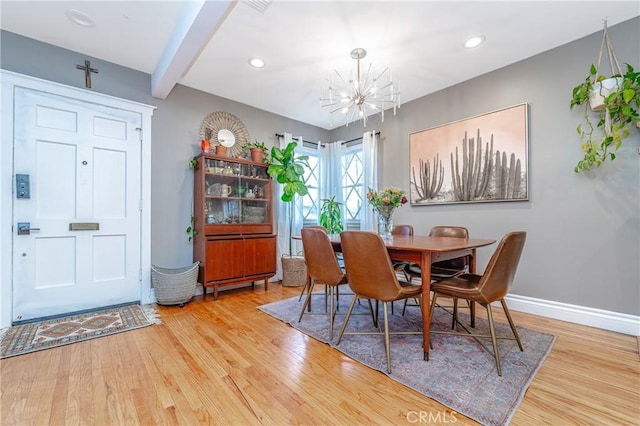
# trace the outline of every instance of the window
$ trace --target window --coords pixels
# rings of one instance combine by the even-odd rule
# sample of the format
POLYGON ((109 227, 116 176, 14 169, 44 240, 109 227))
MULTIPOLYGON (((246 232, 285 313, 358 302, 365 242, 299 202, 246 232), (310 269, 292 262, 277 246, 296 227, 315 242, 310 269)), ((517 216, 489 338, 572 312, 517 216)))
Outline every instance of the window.
POLYGON ((344 214, 348 228, 359 228, 360 218, 363 202, 363 195, 366 191, 363 191, 363 159, 362 144, 360 144, 346 149, 345 153, 342 156, 342 185, 344 204, 344 214))
POLYGON ((305 169, 304 182, 309 191, 307 195, 303 197, 302 203, 303 215, 303 223, 306 225, 317 224, 319 219, 319 208, 320 204, 319 195, 319 159, 316 150, 306 149, 302 149, 302 155, 306 155, 310 158, 308 160, 309 168, 305 169))
MULTIPOLYGON (((363 160, 362 143, 345 148, 341 158, 342 181, 337 184, 342 190, 342 195, 344 202, 342 208, 346 222, 346 229, 359 229, 363 200, 363 160)), ((315 148, 304 147, 301 151, 302 155, 308 155, 309 168, 305 170, 304 180, 309 192, 307 196, 303 197, 303 219, 304 225, 317 225, 319 218, 319 212, 321 204, 319 182, 320 172, 320 166, 318 154, 315 148)))

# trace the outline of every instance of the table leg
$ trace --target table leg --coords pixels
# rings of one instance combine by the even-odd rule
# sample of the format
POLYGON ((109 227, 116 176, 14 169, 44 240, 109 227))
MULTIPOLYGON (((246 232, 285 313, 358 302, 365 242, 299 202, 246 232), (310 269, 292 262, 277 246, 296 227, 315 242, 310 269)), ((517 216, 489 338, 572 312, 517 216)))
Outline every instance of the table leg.
POLYGON ((423 342, 424 360, 429 361, 430 337, 430 290, 431 278, 430 280, 431 272, 431 253, 428 251, 422 251, 421 267, 422 295, 421 303, 422 307, 423 331, 423 342))

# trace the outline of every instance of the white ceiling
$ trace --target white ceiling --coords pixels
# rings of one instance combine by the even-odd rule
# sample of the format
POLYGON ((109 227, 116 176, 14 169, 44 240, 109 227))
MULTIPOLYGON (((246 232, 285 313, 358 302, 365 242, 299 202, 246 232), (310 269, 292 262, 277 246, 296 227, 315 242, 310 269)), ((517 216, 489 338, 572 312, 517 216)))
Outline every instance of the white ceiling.
POLYGON ((372 63, 379 70, 389 66, 400 89, 403 103, 545 51, 600 30, 605 16, 610 26, 640 15, 640 2, 634 1, 322 1, 293 1, 273 0, 262 13, 248 3, 267 3, 267 0, 215 1, 202 6, 201 1, 2 1, 0 7, 2 29, 154 75, 152 92, 162 98, 178 83, 327 129, 342 123, 329 124, 328 115, 319 104, 321 88, 334 69, 346 75, 356 66, 350 55, 352 48, 363 47, 368 53, 362 66, 372 63), (65 15, 70 8, 86 13, 96 22, 94 27, 83 27, 71 22, 65 15), (481 34, 487 42, 475 49, 465 50, 462 44, 468 36, 481 34), (264 69, 253 69, 246 63, 251 56, 259 56, 267 62, 264 69))

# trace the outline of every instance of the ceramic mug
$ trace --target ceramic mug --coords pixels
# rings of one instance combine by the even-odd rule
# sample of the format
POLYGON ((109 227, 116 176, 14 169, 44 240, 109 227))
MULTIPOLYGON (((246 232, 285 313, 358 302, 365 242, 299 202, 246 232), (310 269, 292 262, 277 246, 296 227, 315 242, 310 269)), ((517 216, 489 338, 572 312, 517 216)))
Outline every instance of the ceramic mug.
POLYGON ((216 196, 220 196, 221 194, 221 184, 219 183, 215 183, 211 185, 207 190, 208 195, 216 196))
POLYGON ((222 184, 221 187, 221 194, 219 194, 223 197, 228 197, 232 192, 232 187, 226 184, 222 184))

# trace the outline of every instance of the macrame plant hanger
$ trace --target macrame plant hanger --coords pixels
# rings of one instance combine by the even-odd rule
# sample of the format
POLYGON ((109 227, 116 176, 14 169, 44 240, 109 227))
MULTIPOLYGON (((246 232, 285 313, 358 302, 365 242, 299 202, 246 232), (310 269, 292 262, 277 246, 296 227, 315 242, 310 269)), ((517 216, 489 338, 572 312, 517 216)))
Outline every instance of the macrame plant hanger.
MULTIPOLYGON (((604 91, 606 84, 604 81, 598 82, 598 75, 603 75, 600 71, 600 66, 603 54, 606 50, 611 70, 611 80, 609 88, 617 88, 620 83, 619 77, 623 74, 609 38, 606 18, 603 21, 603 36, 596 66, 596 74, 592 76, 592 81, 597 102, 590 100, 590 104, 593 111, 599 111, 605 108, 604 103, 604 98, 608 95, 604 91)), ((606 136, 611 134, 611 121, 608 108, 606 108, 605 115, 605 124, 604 128, 606 136)))

